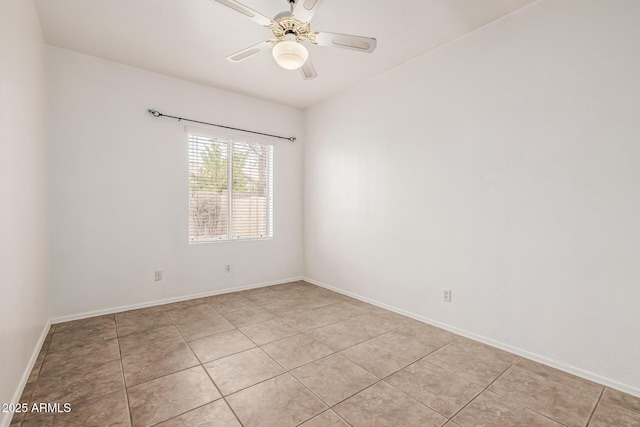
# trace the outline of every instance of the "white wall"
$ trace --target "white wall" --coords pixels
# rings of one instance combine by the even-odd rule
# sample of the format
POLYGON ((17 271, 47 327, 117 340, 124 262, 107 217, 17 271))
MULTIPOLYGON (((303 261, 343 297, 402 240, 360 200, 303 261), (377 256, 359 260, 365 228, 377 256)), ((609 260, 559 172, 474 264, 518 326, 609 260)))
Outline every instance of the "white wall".
POLYGON ((640 220, 640 2, 633 0, 544 1, 535 3, 499 21, 403 65, 305 112, 305 277, 371 299, 517 351, 640 395, 640 220), (441 302, 442 288, 452 288, 453 303, 441 302))
POLYGON ((301 111, 159 75, 61 49, 50 47, 47 51, 48 84, 50 88, 49 141, 53 300, 54 318, 233 288, 298 277, 302 275, 302 137, 295 144, 276 139, 274 154, 274 236, 273 240, 188 245, 188 180, 185 123, 165 118, 152 118, 146 108, 154 108, 164 113, 277 134, 303 136, 301 111), (154 270, 163 270, 163 282, 153 282, 154 270), (224 264, 231 264, 232 272, 225 273, 224 264))
MULTIPOLYGON (((2 0, 0 4, 0 380, 0 403, 13 401, 32 357, 49 319, 50 294, 48 273, 46 181, 46 151, 45 136, 46 114, 46 96, 44 66, 44 43, 35 9, 31 1, 17 0, 2 0)), ((0 414, 0 425, 8 424, 11 414, 0 414)))

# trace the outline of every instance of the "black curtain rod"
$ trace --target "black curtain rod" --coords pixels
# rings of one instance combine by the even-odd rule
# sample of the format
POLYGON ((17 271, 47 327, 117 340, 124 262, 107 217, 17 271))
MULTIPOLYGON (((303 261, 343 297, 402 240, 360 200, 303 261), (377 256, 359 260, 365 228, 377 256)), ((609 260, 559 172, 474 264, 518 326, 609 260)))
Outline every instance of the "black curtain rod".
POLYGON ((164 114, 156 110, 152 109, 147 109, 148 112, 155 117, 166 117, 176 119, 180 121, 186 121, 218 127, 227 129, 240 131, 265 136, 282 139, 288 140, 291 142, 295 142, 297 137, 287 137, 264 133, 243 129, 227 126, 194 120, 186 118, 173 116, 164 114))

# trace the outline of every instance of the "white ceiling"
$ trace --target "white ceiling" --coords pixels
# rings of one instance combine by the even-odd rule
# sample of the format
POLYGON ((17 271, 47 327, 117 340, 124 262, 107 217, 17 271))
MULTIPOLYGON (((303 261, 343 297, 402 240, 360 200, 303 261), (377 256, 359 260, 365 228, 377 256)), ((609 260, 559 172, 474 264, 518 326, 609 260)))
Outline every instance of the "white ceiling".
MULTIPOLYGON (((225 60, 227 55, 271 37, 271 32, 221 4, 207 0, 35 0, 46 42, 52 45, 186 80, 243 94, 303 109, 503 16, 535 0, 325 0, 312 21, 312 30, 377 37, 378 48, 372 54, 307 45, 319 77, 313 80, 302 80, 299 70, 288 71, 277 66, 268 50, 235 65, 225 60)), ((239 0, 244 4, 270 17, 288 8, 288 0, 239 0)))

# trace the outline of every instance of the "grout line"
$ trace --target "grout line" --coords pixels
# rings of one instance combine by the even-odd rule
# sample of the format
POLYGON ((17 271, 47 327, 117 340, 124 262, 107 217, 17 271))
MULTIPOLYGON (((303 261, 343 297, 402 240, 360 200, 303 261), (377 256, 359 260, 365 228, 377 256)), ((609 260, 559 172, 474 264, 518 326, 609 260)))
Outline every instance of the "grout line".
POLYGON ((199 366, 201 364, 197 364, 186 368, 179 369, 167 374, 164 374, 160 376, 156 377, 137 383, 126 386, 129 390, 129 388, 134 388, 141 385, 146 384, 152 381, 160 379, 170 375, 183 372, 194 368, 199 366))
MULTIPOLYGON (((379 380, 364 389, 357 392, 353 395, 346 398, 332 406, 332 408, 338 405, 348 399, 383 381, 390 386, 409 397, 411 399, 426 407, 440 415, 449 421, 449 418, 439 412, 435 409, 415 398, 409 394, 398 388, 392 384, 387 382, 386 380, 397 373, 423 360, 428 356, 434 353, 447 346, 460 338, 459 337, 435 349, 423 356, 403 367, 382 378, 379 378, 379 380)), ((373 375, 377 377, 377 375, 369 371, 365 368, 361 366, 356 362, 352 360, 345 356, 343 356, 355 364, 373 375)), ((340 350, 342 351, 347 350, 346 349, 340 350)), ((425 362, 430 363, 429 360, 425 362)))
POLYGON ((176 415, 166 420, 160 421, 148 427, 153 427, 171 420, 173 420, 192 411, 194 411, 203 407, 219 401, 223 399, 220 398, 215 400, 201 405, 182 413, 176 415))
POLYGON ((301 426, 305 423, 315 419, 325 413, 329 412, 330 411, 337 415, 344 423, 346 423, 348 426, 353 427, 352 425, 330 407, 328 407, 328 408, 318 414, 314 416, 309 419, 297 424, 296 423, 296 427, 300 427, 301 426))
POLYGON ((120 357, 120 363, 124 388, 125 398, 126 403, 129 416, 129 420, 132 427, 134 425, 133 423, 131 406, 129 397, 127 384, 125 376, 125 372, 124 368, 122 350, 120 344, 120 340, 117 334, 117 323, 114 315, 114 324, 116 324, 116 338, 118 346, 118 349, 120 357))
MULTIPOLYGON (((612 400, 607 403, 609 405, 617 406, 618 407, 631 412, 635 414, 640 414, 640 408, 633 408, 629 406, 625 406, 612 400)), ((605 389, 608 388, 612 390, 616 390, 605 386, 605 389)), ((625 392, 620 392, 623 393, 625 392)))
MULTIPOLYGON (((214 386, 227 406, 231 411, 240 425, 244 426, 239 417, 231 406, 222 392, 211 376, 210 374, 193 350, 191 346, 182 333, 176 325, 178 332, 196 359, 200 362, 198 366, 200 366, 203 370, 214 386)), ((183 413, 176 416, 176 417, 184 414, 198 408, 194 408, 183 413)), ((219 314, 215 309, 213 310, 219 314)), ((212 403, 211 401, 206 404, 212 403)), ((212 402, 214 402, 219 399, 217 399, 212 402)))
MULTIPOLYGON (((486 391, 490 391, 489 387, 493 384, 515 365, 521 358, 517 356, 514 362, 513 362, 498 375, 497 375, 495 379, 490 382, 490 383, 483 387, 481 384, 474 383, 484 388, 480 392, 451 416, 450 419, 451 420, 457 415, 463 411, 464 409, 470 405, 477 399, 486 391)), ((519 405, 523 407, 525 406, 519 405)))
MULTIPOLYGON (((320 413, 315 415, 309 419, 302 421, 299 425, 304 423, 326 411, 331 409, 333 407, 327 404, 322 398, 310 389, 297 378, 291 371, 292 371, 306 365, 302 365, 289 370, 277 360, 267 352, 250 337, 238 328, 237 329, 238 331, 256 346, 256 347, 244 351, 242 352, 252 350, 256 348, 260 349, 263 353, 281 367, 284 371, 284 372, 241 389, 233 392, 229 395, 235 394, 247 389, 258 385, 277 377, 287 374, 297 382, 314 396, 321 402, 327 406, 327 409, 326 409, 320 413)), ((286 337, 267 343, 261 345, 271 344, 272 343, 296 336, 304 334, 307 332, 299 331, 301 333, 286 337)), ((312 363, 327 357, 334 355, 339 353, 334 351, 334 352, 321 358, 315 360, 307 363, 308 364, 312 363)), ((276 319, 288 320, 276 313, 270 312, 277 316, 276 319)), ((334 304, 335 303, 331 303, 326 305, 309 310, 306 312, 319 308, 334 304)), ((254 323, 257 324, 267 322, 275 319, 270 319, 265 321, 254 323)), ((228 357, 233 355, 229 355, 223 357, 228 357)), ((348 425, 351 426, 351 424, 347 422, 348 425)), ((250 325, 244 325, 247 326, 252 326, 250 325)), ((341 420, 343 418, 340 416, 341 420)), ((242 353, 240 352, 235 354, 242 353)), ((218 360, 223 358, 219 358, 218 360)))
MULTIPOLYGON (((489 390, 489 387, 499 380, 501 378, 510 370, 521 361, 525 359, 521 357, 518 357, 515 362, 514 362, 492 381, 488 384, 482 392, 481 392, 464 407, 466 407, 474 401, 481 395, 487 391, 495 394, 503 398, 508 401, 528 410, 535 413, 560 425, 565 426, 567 425, 563 423, 537 411, 500 393, 493 390, 489 390)), ((454 416, 461 412, 463 408, 457 412, 454 416)))
POLYGON ((602 400, 602 398, 606 389, 604 386, 593 409, 587 422, 586 426, 590 426, 589 425, 593 418, 597 409, 599 406, 602 400))
POLYGON ((334 413, 349 426, 353 427, 353 424, 349 423, 343 416, 333 409, 330 408, 330 410, 334 413))
MULTIPOLYGON (((47 347, 43 361, 38 371, 37 377, 32 389, 30 401, 32 400, 37 386, 40 382, 43 377, 49 377, 53 375, 42 375, 41 372, 44 365, 44 362, 49 354, 50 350, 50 346, 53 339, 53 334, 55 331, 52 334, 52 338, 47 347)), ((109 394, 115 393, 115 391, 110 391, 105 393, 89 397, 85 397, 80 399, 73 402, 73 405, 82 404, 109 394)), ((29 416, 26 415, 34 414, 30 411, 26 413, 24 418, 22 422, 24 422, 28 419, 33 419, 47 414, 47 412, 39 412, 35 415, 29 416)), ((107 363, 111 363, 116 361, 116 359, 111 360, 102 362, 91 366, 95 368, 103 365, 107 363)), ((79 347, 79 345, 67 347, 65 350, 77 347, 79 347)), ((70 370, 68 371, 63 371, 63 373, 68 373, 72 371, 70 370)), ((29 402, 29 408, 33 403, 37 402, 29 402)), ((44 343, 41 350, 44 350, 44 343)), ((125 387, 126 390, 126 384, 125 387)))

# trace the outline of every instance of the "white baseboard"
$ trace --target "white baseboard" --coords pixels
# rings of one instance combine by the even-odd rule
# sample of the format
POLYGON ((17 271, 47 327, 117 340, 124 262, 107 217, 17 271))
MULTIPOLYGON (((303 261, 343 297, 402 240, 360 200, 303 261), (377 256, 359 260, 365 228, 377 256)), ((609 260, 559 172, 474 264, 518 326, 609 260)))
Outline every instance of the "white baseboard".
POLYGON ((314 279, 307 277, 302 277, 304 281, 385 309, 449 331, 467 338, 472 339, 526 358, 574 375, 638 397, 640 397, 640 388, 635 387, 594 373, 550 358, 482 336, 435 320, 406 311, 366 297, 331 286, 314 279))
MULTIPOLYGON (((22 376, 17 388, 14 393, 13 398, 10 402, 15 403, 19 402, 19 400, 26 385, 32 370, 36 362, 38 356, 49 331, 51 324, 49 320, 45 325, 27 366, 22 376)), ((3 413, 3 417, 0 420, 0 427, 8 427, 14 414, 9 412, 7 413, 3 413)))
POLYGON ((295 277, 282 279, 237 287, 211 291, 197 294, 193 294, 185 296, 175 297, 117 307, 57 317, 51 319, 51 324, 55 324, 74 320, 78 320, 97 316, 101 315, 110 314, 160 305, 200 298, 252 289, 281 284, 303 280, 301 275, 295 277))

